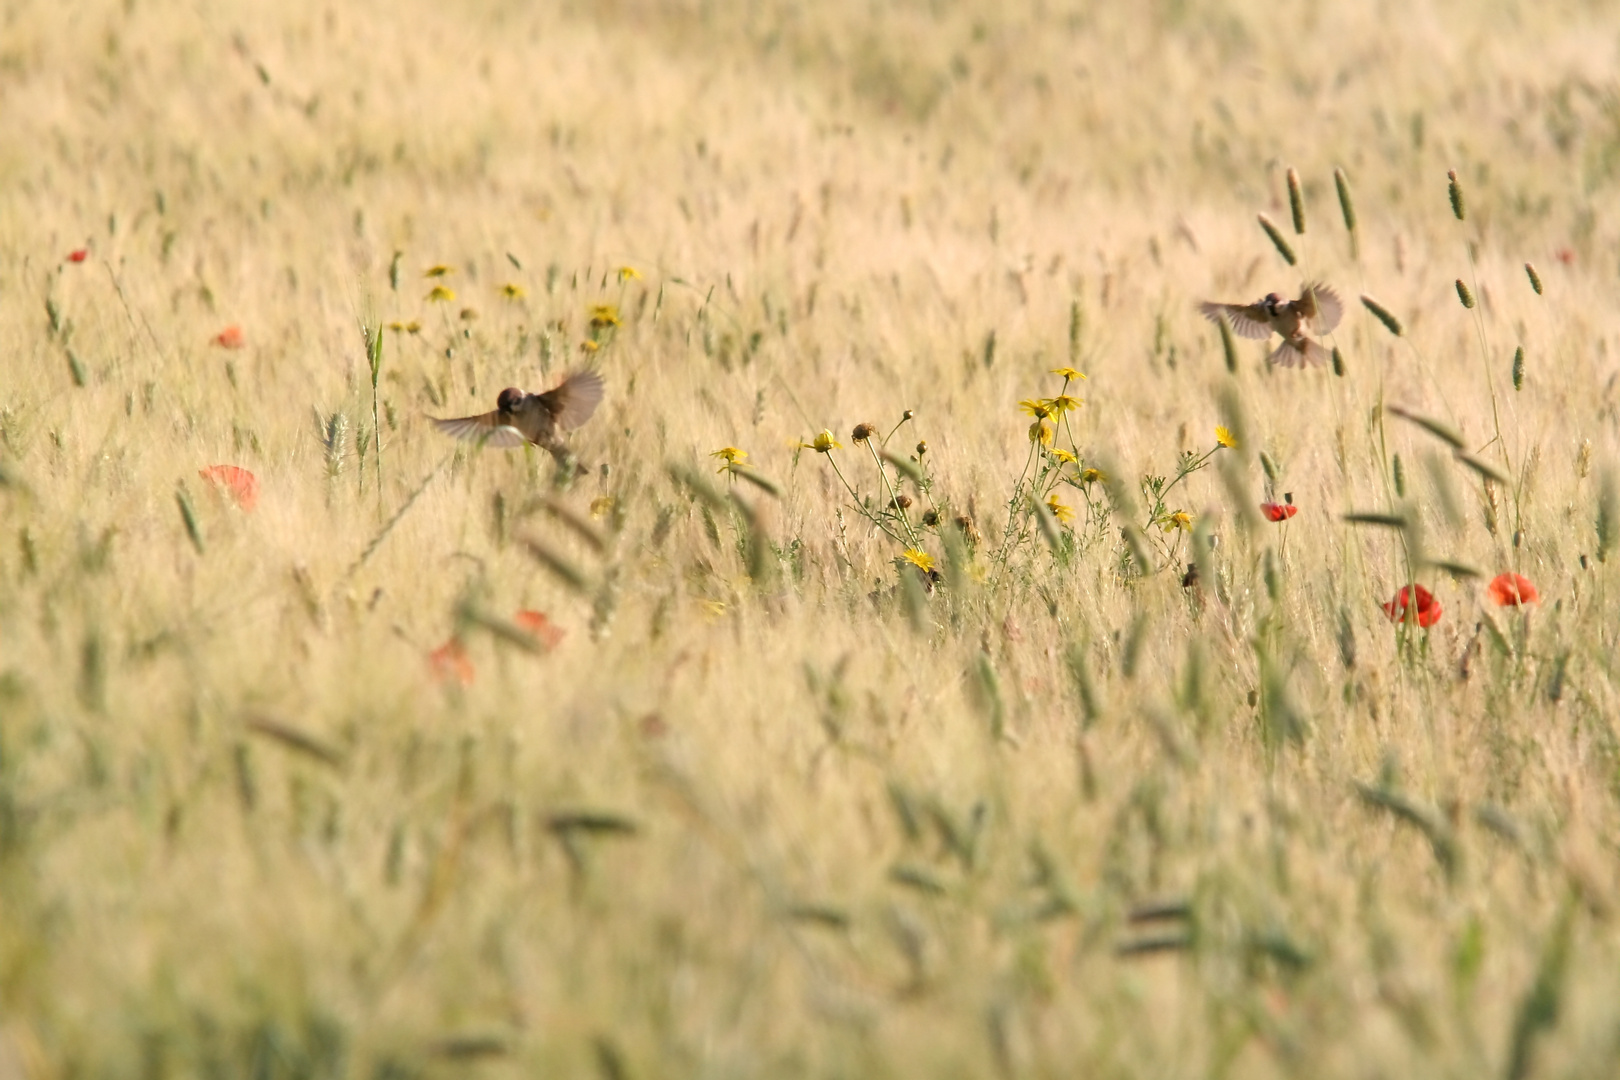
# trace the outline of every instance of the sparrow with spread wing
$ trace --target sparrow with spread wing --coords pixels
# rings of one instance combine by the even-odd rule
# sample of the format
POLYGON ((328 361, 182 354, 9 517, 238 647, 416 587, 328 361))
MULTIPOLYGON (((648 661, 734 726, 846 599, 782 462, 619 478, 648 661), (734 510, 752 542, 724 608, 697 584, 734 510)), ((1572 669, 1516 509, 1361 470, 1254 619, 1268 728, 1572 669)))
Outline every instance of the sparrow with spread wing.
POLYGON ((511 386, 500 393, 495 410, 484 414, 452 419, 430 418, 439 430, 457 438, 496 448, 509 448, 530 444, 540 445, 559 458, 567 452, 561 434, 584 424, 592 415, 604 396, 604 382, 598 372, 588 370, 570 373, 555 389, 532 395, 511 386))
POLYGON ((1309 365, 1322 366, 1330 359, 1331 353, 1319 343, 1306 336, 1306 328, 1319 335, 1329 332, 1340 322, 1343 310, 1342 302, 1331 286, 1319 283, 1306 284, 1299 299, 1287 301, 1274 292, 1252 305, 1204 302, 1199 305, 1200 312, 1214 323, 1225 317, 1234 332, 1246 338, 1265 340, 1274 332, 1281 334, 1285 341, 1267 357, 1271 364, 1289 367, 1309 365))

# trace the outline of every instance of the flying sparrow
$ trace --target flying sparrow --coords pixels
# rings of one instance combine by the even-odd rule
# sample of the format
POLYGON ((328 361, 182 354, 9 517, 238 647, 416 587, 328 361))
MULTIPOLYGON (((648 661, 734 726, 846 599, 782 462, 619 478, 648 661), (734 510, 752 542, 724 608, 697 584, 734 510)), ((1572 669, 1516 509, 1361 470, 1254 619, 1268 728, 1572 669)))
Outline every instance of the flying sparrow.
POLYGON ((539 394, 527 394, 519 389, 510 387, 501 391, 494 411, 478 415, 451 419, 430 418, 439 430, 457 438, 496 448, 509 448, 530 444, 540 445, 559 458, 566 452, 561 433, 581 426, 590 418, 603 397, 604 381, 596 372, 587 370, 571 373, 555 388, 539 394))
POLYGON ((1265 340, 1274 332, 1281 334, 1285 341, 1267 358, 1271 364, 1289 367, 1309 365, 1323 366, 1332 355, 1319 343, 1306 336, 1306 327, 1319 335, 1331 331, 1341 319, 1343 308, 1341 300, 1331 286, 1315 283, 1304 286, 1300 298, 1286 302, 1277 293, 1271 293, 1251 306, 1203 301, 1198 308, 1204 316, 1215 323, 1224 316, 1235 333, 1246 338, 1265 340))

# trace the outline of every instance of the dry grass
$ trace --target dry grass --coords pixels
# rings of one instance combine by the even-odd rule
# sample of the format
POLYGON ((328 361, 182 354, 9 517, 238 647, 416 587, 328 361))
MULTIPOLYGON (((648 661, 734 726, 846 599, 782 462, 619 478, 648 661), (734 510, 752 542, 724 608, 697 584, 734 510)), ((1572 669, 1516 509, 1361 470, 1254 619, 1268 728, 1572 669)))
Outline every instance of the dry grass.
POLYGON ((1620 786, 1612 493, 1617 414, 1615 16, 1599 4, 1320 5, 1300 21, 1257 1, 1123 5, 892 4, 277 5, 20 1, 0 20, 0 1010, 0 1076, 860 1076, 1611 1076, 1616 1067, 1620 786), (1018 400, 1057 393, 1052 367, 1085 370, 1071 447, 1124 490, 1237 431, 1161 508, 1190 512, 1197 533, 1148 527, 1145 576, 1111 516, 1068 525, 1009 500, 1030 447, 1018 400), (574 445, 590 471, 560 488, 545 455, 456 452, 421 417, 484 410, 501 387, 554 380, 595 336, 610 397, 574 445), (913 410, 891 450, 922 440, 946 527, 921 539, 947 576, 930 595, 804 441, 828 427, 845 477, 887 503, 853 425, 889 428, 913 410), (1328 280, 1350 309, 1335 339, 1346 371, 1266 371, 1258 343, 1237 342, 1234 374, 1196 299, 1243 299, 1328 280), (1528 575, 1543 598, 1526 616, 1485 604, 1483 585, 1408 558, 1528 575), (1414 574, 1445 609, 1432 630, 1397 633, 1380 608, 1414 574), (197 472, 216 463, 247 467, 261 484, 244 513, 197 472), (1260 522, 1262 455, 1301 511, 1286 527, 1260 522), (363 326, 419 321, 419 332, 384 331, 375 428, 363 326), (713 472, 722 446, 739 446, 779 494, 713 472), (984 539, 970 568, 948 521, 970 508, 984 539), (549 651, 514 620, 542 610, 566 635, 549 651), (1181 587, 1184 559, 1212 535, 1198 591, 1181 587), (1333 178, 1342 166, 1356 201, 1353 248, 1333 178), (1300 259, 1289 269, 1255 221, 1264 212, 1300 259), (1396 339, 1354 298, 1365 293, 1401 321, 1396 339), (1405 531, 1346 523, 1348 512, 1405 520, 1405 531), (588 326, 597 304, 615 304, 622 326, 588 326))

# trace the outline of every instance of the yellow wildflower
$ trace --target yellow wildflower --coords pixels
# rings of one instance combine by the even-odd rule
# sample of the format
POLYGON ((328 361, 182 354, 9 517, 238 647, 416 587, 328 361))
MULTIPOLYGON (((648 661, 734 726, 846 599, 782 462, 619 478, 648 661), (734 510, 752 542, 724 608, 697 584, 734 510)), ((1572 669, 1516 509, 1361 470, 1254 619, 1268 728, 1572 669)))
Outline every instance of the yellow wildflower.
POLYGON ((1042 420, 1037 419, 1029 428, 1029 437, 1032 442, 1037 442, 1044 446, 1051 446, 1054 435, 1054 429, 1042 420))
POLYGON ((626 265, 618 268, 617 274, 620 282, 622 283, 629 280, 640 280, 643 276, 633 267, 626 265))
POLYGON ((1234 435, 1225 425, 1215 427, 1215 434, 1216 440, 1219 446, 1233 449, 1237 448, 1237 442, 1234 435))
POLYGON ((1067 381, 1079 379, 1087 379, 1086 375, 1070 367, 1061 367, 1056 369, 1052 369, 1050 373, 1061 376, 1067 381))
POLYGON ((449 266, 442 264, 438 264, 429 268, 424 274, 424 278, 441 278, 453 272, 449 266))
POLYGON ((621 326, 621 322, 617 306, 609 304, 594 305, 591 309, 590 325, 596 329, 602 329, 621 326))
POLYGON ((1074 509, 1060 502, 1055 493, 1047 500, 1047 506, 1054 518, 1064 525, 1070 524, 1074 519, 1074 509))
POLYGON ((746 467, 747 452, 732 446, 727 446, 711 453, 711 456, 723 459, 723 463, 717 472, 724 473, 733 473, 741 467, 746 467))
POLYGON ((592 517, 598 519, 607 515, 613 507, 615 500, 612 496, 602 495, 594 499, 591 503, 589 509, 592 517))
POLYGON ((1046 400, 1044 403, 1052 416, 1056 417, 1080 407, 1084 404, 1082 400, 1065 394, 1046 400))
POLYGON ((404 323, 396 320, 388 324, 388 328, 396 332, 403 332, 406 328, 404 323))
POLYGON ((405 331, 411 334, 416 334, 420 332, 421 326, 420 322, 416 320, 412 320, 404 325, 405 331))
POLYGON ((514 300, 522 298, 526 296, 526 290, 520 285, 513 283, 507 283, 502 286, 501 291, 506 298, 514 300))
POLYGON ((809 448, 821 453, 828 453, 835 448, 842 448, 842 444, 838 443, 833 437, 830 430, 824 430, 814 437, 814 441, 807 443, 802 442, 798 445, 804 448, 809 448))
POLYGON ((932 556, 922 549, 912 548, 904 552, 902 557, 913 564, 925 574, 932 573, 935 568, 935 562, 932 556))
POLYGON ((1019 403, 1022 410, 1039 419, 1043 419, 1050 415, 1049 405, 1046 401, 1037 399, 1025 399, 1019 403))
POLYGON ((1106 475, 1102 470, 1095 468, 1086 468, 1080 472, 1080 479, 1082 483, 1088 484, 1101 481, 1106 481, 1106 475))
POLYGON ((455 300, 456 296, 455 292, 451 289, 443 285, 436 285, 425 298, 430 302, 451 302, 455 300))
POLYGON ((597 352, 601 347, 599 342, 592 340, 586 340, 581 342, 580 347, 580 351, 587 354, 592 354, 597 352))
POLYGON ((1183 531, 1190 531, 1192 526, 1191 521, 1191 515, 1184 511, 1178 510, 1166 518, 1162 526, 1163 532, 1169 532, 1179 529, 1183 531))
POLYGON ((1059 448, 1054 448, 1049 451, 1049 455, 1062 464, 1077 464, 1077 457, 1069 451, 1059 448))

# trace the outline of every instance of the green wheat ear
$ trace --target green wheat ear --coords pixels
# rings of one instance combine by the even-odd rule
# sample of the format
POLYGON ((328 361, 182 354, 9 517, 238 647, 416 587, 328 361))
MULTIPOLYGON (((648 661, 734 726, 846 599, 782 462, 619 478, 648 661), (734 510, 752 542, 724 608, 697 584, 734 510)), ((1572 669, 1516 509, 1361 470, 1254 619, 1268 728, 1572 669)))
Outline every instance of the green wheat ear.
POLYGON ((1289 266, 1297 265, 1297 257, 1292 248, 1282 233, 1266 214, 1261 213, 1257 215, 1258 222, 1281 256, 1289 266))

